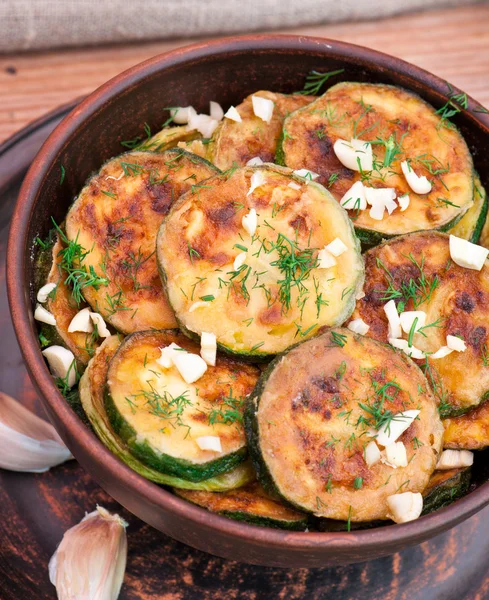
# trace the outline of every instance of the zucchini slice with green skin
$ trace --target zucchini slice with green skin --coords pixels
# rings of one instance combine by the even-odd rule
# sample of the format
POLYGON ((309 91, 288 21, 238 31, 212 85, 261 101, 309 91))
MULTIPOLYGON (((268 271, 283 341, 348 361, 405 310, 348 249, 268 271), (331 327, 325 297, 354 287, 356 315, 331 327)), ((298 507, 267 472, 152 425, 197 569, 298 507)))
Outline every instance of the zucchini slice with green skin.
POLYGON ((286 506, 279 501, 269 496, 256 481, 241 488, 219 493, 192 491, 173 489, 177 495, 211 512, 250 524, 280 529, 303 531, 308 528, 309 517, 305 514, 292 509, 286 506))
POLYGON ((241 122, 237 122, 225 117, 215 131, 208 147, 209 152, 208 159, 223 170, 237 166, 244 166, 252 157, 259 157, 265 162, 274 163, 278 141, 280 137, 284 118, 291 112, 312 102, 316 98, 312 96, 278 94, 268 91, 258 91, 244 99, 236 108, 241 117, 241 122), (270 123, 265 122, 254 114, 252 102, 252 95, 272 100, 275 105, 270 123))
POLYGON ((261 167, 236 168, 231 174, 224 174, 208 179, 200 189, 189 192, 178 200, 161 226, 157 241, 157 259, 169 298, 181 328, 190 335, 200 335, 203 331, 215 333, 220 349, 253 360, 259 360, 280 352, 299 340, 317 334, 320 327, 343 323, 351 314, 357 293, 363 284, 363 263, 358 242, 347 214, 321 185, 293 176, 288 169, 268 165, 261 167), (317 251, 339 237, 348 249, 336 258, 337 264, 330 268, 319 268, 317 251), (252 238, 244 228, 241 220, 254 208, 258 215, 258 225, 252 238), (265 182, 248 195, 251 180, 262 175, 265 182), (239 268, 233 264, 239 254, 246 254, 245 261, 239 268))
POLYGON ((424 352, 433 353, 446 345, 446 335, 461 336, 468 347, 464 352, 454 352, 440 359, 427 358, 419 361, 439 402, 440 414, 444 417, 460 415, 477 406, 489 396, 489 364, 487 360, 487 347, 489 332, 487 309, 489 302, 489 266, 485 266, 479 271, 463 268, 451 261, 448 235, 437 232, 425 232, 398 237, 370 250, 365 254, 366 272, 365 296, 358 301, 352 319, 361 318, 370 326, 367 335, 383 342, 388 342, 388 324, 384 308, 388 300, 394 299, 398 307, 398 312, 417 310, 426 312, 426 324, 422 332, 412 335, 412 344, 424 352))
POLYGON ((445 448, 454 449, 480 450, 489 447, 489 402, 485 401, 481 405, 465 414, 455 417, 444 419, 443 423, 445 430, 443 444, 445 448))
POLYGON ((398 197, 408 192, 411 201, 408 208, 401 212, 399 207, 380 221, 370 218, 370 210, 349 211, 360 239, 368 245, 374 245, 389 237, 421 230, 447 230, 453 227, 473 203, 473 162, 466 143, 456 128, 445 120, 429 105, 416 95, 401 88, 382 84, 344 82, 331 87, 325 94, 309 105, 296 111, 286 118, 277 162, 295 169, 306 168, 320 175, 319 182, 327 185, 335 198, 339 201, 356 181, 362 180, 365 186, 380 188, 394 188, 398 197), (374 166, 373 171, 358 173, 343 166, 334 153, 333 146, 338 139, 348 140, 352 138, 373 142, 374 166), (417 196, 409 187, 401 171, 401 161, 409 160, 411 166, 419 176, 425 175, 432 183, 431 193, 417 196))
POLYGON ((444 507, 447 506, 457 499, 465 495, 469 490, 471 478, 471 469, 469 468, 438 471, 434 472, 423 494, 424 498, 423 503, 423 515, 427 514, 444 507))
POLYGON ((388 519, 387 497, 401 491, 423 492, 435 468, 441 448, 443 429, 434 398, 420 369, 407 357, 372 339, 354 334, 347 329, 336 328, 298 345, 273 361, 262 375, 246 405, 245 426, 250 453, 260 482, 267 491, 275 493, 296 508, 320 517, 355 522, 388 519), (364 459, 365 446, 372 440, 370 433, 398 413, 409 409, 420 410, 419 416, 398 439, 405 444, 408 465, 397 469, 380 461, 369 468, 364 459))
POLYGON ((196 482, 211 478, 231 470, 245 460, 247 453, 244 430, 241 422, 244 398, 251 393, 260 373, 257 368, 226 357, 217 357, 216 367, 210 367, 196 383, 187 385, 175 367, 166 369, 157 362, 161 355, 161 349, 173 343, 195 354, 199 353, 200 347, 177 330, 137 332, 125 340, 112 360, 108 371, 105 398, 105 406, 109 420, 116 434, 120 436, 134 456, 151 468, 166 474, 196 482), (200 449, 198 439, 204 436, 216 436, 220 438, 222 453, 200 449))
POLYGON ((103 444, 124 463, 144 477, 160 485, 175 486, 186 489, 210 491, 223 491, 247 484, 255 478, 254 472, 249 462, 242 463, 233 470, 201 482, 192 482, 176 477, 162 473, 145 465, 131 454, 128 448, 114 432, 111 426, 105 410, 104 397, 104 391, 110 362, 119 348, 121 341, 118 336, 108 337, 97 350, 95 355, 91 360, 79 383, 79 395, 84 410, 95 432, 103 444))
POLYGON ((173 149, 163 153, 143 152, 130 152, 113 159, 104 165, 98 174, 91 178, 81 192, 67 215, 66 224, 67 237, 71 242, 80 244, 88 252, 83 262, 84 267, 94 270, 95 274, 108 280, 108 285, 84 286, 83 293, 88 303, 119 331, 126 333, 153 328, 157 329, 170 328, 176 325, 174 316, 161 285, 155 258, 155 241, 158 228, 174 200, 204 179, 216 173, 216 168, 204 159, 179 149, 173 149))
POLYGON ((44 305, 47 310, 53 314, 56 320, 56 325, 50 325, 43 323, 39 323, 40 337, 43 347, 51 345, 61 345, 72 351, 75 357, 78 372, 82 372, 99 343, 99 339, 96 333, 68 332, 69 325, 76 314, 87 305, 83 303, 77 303, 65 281, 65 275, 60 267, 60 258, 59 254, 64 248, 59 236, 54 230, 50 235, 51 241, 38 251, 36 258, 36 267, 37 275, 36 288, 39 289, 47 283, 55 283, 56 287, 44 305))
POLYGON ((474 202, 472 206, 454 228, 448 232, 454 235, 467 240, 473 243, 478 243, 487 217, 489 205, 487 194, 477 173, 474 178, 474 202))

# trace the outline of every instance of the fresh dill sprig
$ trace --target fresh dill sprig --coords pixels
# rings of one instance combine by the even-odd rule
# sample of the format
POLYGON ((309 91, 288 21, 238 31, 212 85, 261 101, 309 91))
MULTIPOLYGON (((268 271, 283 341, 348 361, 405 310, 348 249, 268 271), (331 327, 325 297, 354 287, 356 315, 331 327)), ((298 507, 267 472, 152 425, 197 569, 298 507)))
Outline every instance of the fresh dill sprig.
POLYGON ((327 82, 331 78, 344 72, 344 69, 338 69, 338 70, 327 72, 323 72, 323 73, 313 70, 306 76, 306 81, 303 90, 295 93, 301 95, 319 95, 320 90, 327 82))

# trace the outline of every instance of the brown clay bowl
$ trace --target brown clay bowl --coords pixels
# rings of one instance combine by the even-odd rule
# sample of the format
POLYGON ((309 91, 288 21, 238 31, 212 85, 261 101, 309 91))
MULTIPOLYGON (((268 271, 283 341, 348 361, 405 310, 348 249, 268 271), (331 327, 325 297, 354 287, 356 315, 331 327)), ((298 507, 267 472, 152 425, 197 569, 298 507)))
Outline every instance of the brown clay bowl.
MULTIPOLYGON (((33 244, 35 237, 47 235, 52 215, 59 223, 87 177, 109 158, 121 152, 120 141, 138 136, 145 121, 155 129, 162 123, 162 107, 190 104, 203 112, 212 98, 226 106, 237 103, 245 96, 259 89, 289 92, 303 88, 305 75, 312 69, 326 71, 345 68, 343 79, 386 83, 400 85, 415 92, 437 107, 442 106, 455 91, 445 82, 423 70, 395 58, 361 47, 319 38, 296 36, 257 35, 227 39, 194 45, 155 57, 122 73, 94 92, 66 117, 46 141, 29 170, 20 193, 11 225, 7 271, 10 306, 15 330, 28 368, 53 424, 76 458, 103 488, 130 511, 162 532, 199 549, 224 557, 256 564, 285 567, 316 567, 362 561, 390 554, 434 536, 466 519, 489 503, 489 468, 485 467, 484 453, 479 453, 475 466, 473 489, 467 496, 447 507, 411 523, 343 533, 291 533, 251 526, 211 514, 182 500, 138 475, 114 457, 80 421, 59 393, 40 353, 33 315, 33 244), (66 169, 65 182, 60 186, 61 165, 66 169)), ((489 116, 479 104, 468 98, 468 108, 455 118, 473 153, 476 167, 485 185, 489 185, 489 116)))

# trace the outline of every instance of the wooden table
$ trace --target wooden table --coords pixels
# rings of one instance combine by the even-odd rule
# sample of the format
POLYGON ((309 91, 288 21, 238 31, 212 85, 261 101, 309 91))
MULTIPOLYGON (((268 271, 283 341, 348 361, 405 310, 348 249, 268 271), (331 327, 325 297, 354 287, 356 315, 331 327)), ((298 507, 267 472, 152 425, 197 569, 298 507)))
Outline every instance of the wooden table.
MULTIPOLYGON (((410 61, 444 78, 489 107, 489 4, 469 7, 426 12, 371 22, 325 25, 288 30, 287 32, 324 36, 371 47, 410 61)), ((152 56, 186 44, 192 40, 174 40, 162 42, 47 52, 33 52, 0 56, 0 142, 31 121, 59 105, 86 94, 119 72, 152 56)))

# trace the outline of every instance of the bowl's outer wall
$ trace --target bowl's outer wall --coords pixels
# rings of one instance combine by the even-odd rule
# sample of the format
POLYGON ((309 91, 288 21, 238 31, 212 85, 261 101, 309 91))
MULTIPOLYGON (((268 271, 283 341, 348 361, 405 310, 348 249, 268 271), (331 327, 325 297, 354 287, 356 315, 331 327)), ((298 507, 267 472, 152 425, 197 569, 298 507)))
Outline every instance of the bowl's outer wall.
MULTIPOLYGON (((252 527, 209 514, 143 479, 112 456, 78 420, 57 391, 37 348, 37 333, 32 320, 34 239, 47 235, 52 217, 60 224, 77 193, 91 174, 97 171, 104 162, 122 151, 121 141, 142 135, 144 122, 157 132, 168 116, 165 107, 192 105, 200 111, 207 111, 209 100, 217 100, 225 107, 238 104, 243 97, 259 89, 287 92, 303 89, 305 75, 311 70, 328 71, 344 68, 344 73, 331 79, 331 84, 345 79, 401 85, 417 93, 436 106, 444 105, 451 90, 447 84, 421 70, 393 58, 361 48, 328 40, 290 36, 249 36, 178 50, 146 62, 109 82, 75 109, 49 138, 30 170, 20 194, 9 241, 9 294, 14 325, 31 375, 43 399, 51 420, 78 460, 106 491, 132 512, 155 527, 181 541, 214 554, 257 564, 288 567, 310 567, 361 561, 389 554, 428 538, 465 519, 489 502, 489 491, 486 485, 454 505, 412 524, 344 534, 287 533, 252 527)), ((486 144, 489 120, 482 112, 466 113, 455 118, 472 151, 484 184, 489 185, 489 155, 486 144)), ((476 484, 485 481, 487 473, 476 473, 476 484)))

